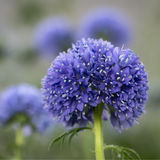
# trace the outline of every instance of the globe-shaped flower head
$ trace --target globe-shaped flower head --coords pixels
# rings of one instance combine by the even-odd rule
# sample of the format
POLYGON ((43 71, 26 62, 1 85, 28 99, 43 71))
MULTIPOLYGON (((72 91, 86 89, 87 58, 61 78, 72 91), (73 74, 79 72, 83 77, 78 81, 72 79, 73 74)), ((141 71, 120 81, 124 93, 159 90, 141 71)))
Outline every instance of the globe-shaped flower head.
POLYGON ((73 42, 73 31, 68 21, 64 18, 50 18, 41 22, 37 27, 35 33, 35 39, 34 37, 35 42, 35 46, 39 52, 45 55, 52 55, 53 57, 57 55, 60 51, 66 51, 70 46, 71 48, 71 42, 73 42))
POLYGON ((0 99, 0 123, 3 125, 19 123, 20 124, 24 127, 26 126, 30 126, 31 127, 37 131, 43 132, 44 131, 52 124, 52 119, 48 112, 43 109, 42 98, 42 96, 40 90, 33 86, 28 84, 20 84, 22 85, 8 87, 8 89, 2 92, 0 99))
POLYGON ((131 37, 131 30, 129 24, 129 23, 125 17, 119 13, 112 10, 107 10, 103 8, 101 9, 100 9, 93 11, 86 16, 82 21, 80 26, 81 26, 79 30, 79 36, 81 37, 88 38, 88 37, 97 39, 101 38, 105 39, 115 45, 120 47, 121 46, 124 44, 126 44, 130 41, 131 37))
POLYGON ((129 49, 121 49, 117 47, 115 48, 110 42, 104 41, 101 39, 97 40, 91 39, 87 40, 83 39, 75 44, 73 44, 71 49, 66 53, 61 53, 53 62, 42 82, 43 87, 42 90, 46 107, 53 116, 56 117, 59 122, 64 122, 68 126, 72 126, 75 124, 82 126, 88 125, 88 122, 93 122, 93 112, 95 107, 99 107, 99 104, 104 104, 103 114, 102 119, 108 120, 104 112, 108 111, 112 125, 120 131, 125 128, 126 129, 134 124, 144 111, 145 104, 147 100, 148 96, 147 90, 150 88, 147 85, 148 81, 147 72, 146 74, 144 65, 139 61, 139 57, 132 51, 129 49))

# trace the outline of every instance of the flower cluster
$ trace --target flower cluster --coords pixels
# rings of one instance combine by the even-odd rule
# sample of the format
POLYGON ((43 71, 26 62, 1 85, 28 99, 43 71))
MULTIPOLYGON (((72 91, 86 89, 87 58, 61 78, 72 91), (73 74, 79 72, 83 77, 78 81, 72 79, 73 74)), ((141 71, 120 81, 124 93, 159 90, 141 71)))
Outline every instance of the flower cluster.
POLYGON ((70 26, 68 21, 66 19, 62 18, 51 18, 43 21, 37 26, 35 34, 35 42, 34 42, 37 49, 40 53, 45 54, 52 55, 52 57, 56 55, 61 51, 66 51, 70 46, 71 48, 71 43, 73 40, 73 31, 70 26))
POLYGON ((128 128, 133 125, 145 110, 144 109, 148 96, 147 90, 149 90, 148 84, 148 75, 145 71, 145 66, 139 61, 139 57, 132 51, 129 49, 122 49, 113 46, 110 42, 104 41, 101 39, 97 40, 93 39, 83 39, 75 44, 72 44, 72 49, 69 49, 67 53, 61 53, 53 62, 46 75, 42 80, 43 99, 46 105, 45 106, 50 113, 60 122, 64 122, 65 126, 72 126, 77 123, 80 126, 86 126, 90 122, 94 122, 93 115, 94 107, 98 107, 98 104, 103 103, 104 105, 102 119, 107 120, 106 110, 110 115, 110 119, 113 126, 120 131, 128 128))
POLYGON ((6 125, 9 123, 19 123, 18 120, 20 120, 20 122, 23 122, 23 126, 29 125, 39 131, 42 132, 48 127, 52 124, 52 120, 51 116, 46 112, 48 111, 43 110, 42 97, 40 90, 33 86, 28 84, 22 84, 18 86, 13 86, 9 87, 6 91, 2 92, 0 99, 0 121, 2 125, 6 125))
POLYGON ((109 10, 100 9, 92 12, 87 16, 84 19, 80 28, 80 37, 89 38, 87 37, 99 39, 100 38, 107 39, 105 40, 109 41, 116 46, 120 46, 129 42, 131 35, 130 28, 127 20, 120 14, 116 12, 109 10))

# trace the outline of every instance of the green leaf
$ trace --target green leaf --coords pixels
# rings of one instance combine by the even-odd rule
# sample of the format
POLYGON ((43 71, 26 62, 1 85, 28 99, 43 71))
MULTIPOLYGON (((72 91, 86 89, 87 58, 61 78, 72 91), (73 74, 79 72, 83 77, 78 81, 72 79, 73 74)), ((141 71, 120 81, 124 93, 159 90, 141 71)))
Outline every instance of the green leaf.
POLYGON ((126 159, 137 160, 141 160, 141 159, 137 152, 132 149, 127 148, 115 145, 106 145, 105 144, 104 149, 112 149, 112 155, 114 159, 116 158, 124 160, 126 159))
POLYGON ((58 141, 61 140, 61 143, 60 148, 61 148, 64 142, 66 137, 69 135, 70 135, 69 140, 69 144, 70 144, 72 139, 74 135, 76 135, 79 131, 87 129, 92 130, 92 128, 88 127, 83 127, 79 128, 74 128, 62 134, 53 140, 50 144, 48 148, 48 151, 53 145, 54 144, 58 141))
POLYGON ((69 140, 69 144, 71 144, 71 141, 73 137, 74 137, 76 133, 74 132, 70 135, 69 140))
POLYGON ((2 154, 0 154, 0 159, 9 159, 6 155, 2 154))

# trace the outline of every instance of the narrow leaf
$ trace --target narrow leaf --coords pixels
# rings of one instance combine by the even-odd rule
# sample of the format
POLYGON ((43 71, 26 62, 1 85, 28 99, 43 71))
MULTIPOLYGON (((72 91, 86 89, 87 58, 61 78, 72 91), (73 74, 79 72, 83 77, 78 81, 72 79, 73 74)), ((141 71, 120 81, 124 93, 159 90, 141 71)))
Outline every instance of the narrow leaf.
POLYGON ((134 156, 133 158, 131 154, 128 153, 130 152, 123 151, 123 156, 124 154, 125 158, 130 159, 134 159, 134 156))
POLYGON ((71 134, 71 136, 69 138, 69 144, 71 144, 71 141, 73 137, 76 133, 75 133, 71 134))
POLYGON ((61 140, 61 142, 60 149, 64 143, 65 139, 68 135, 71 135, 69 139, 69 143, 70 143, 74 135, 76 135, 79 131, 87 129, 92 130, 92 128, 88 127, 83 127, 79 128, 74 128, 66 132, 65 132, 53 140, 50 144, 48 148, 48 151, 53 145, 54 144, 58 141, 61 140))
POLYGON ((64 135, 63 134, 61 135, 52 141, 49 146, 48 149, 49 150, 51 146, 61 139, 64 135))
POLYGON ((117 159, 116 158, 116 154, 115 150, 112 149, 112 154, 113 160, 117 159))
POLYGON ((124 148, 123 146, 123 150, 127 152, 133 156, 134 157, 136 158, 134 159, 141 159, 137 152, 132 149, 128 148, 124 148))
POLYGON ((114 157, 115 155, 115 151, 118 155, 117 158, 121 158, 122 160, 127 159, 135 160, 133 159, 138 160, 140 160, 141 159, 137 152, 136 152, 132 149, 127 148, 115 145, 106 145, 105 144, 104 149, 112 149, 112 154, 113 152, 112 156, 113 154, 113 158, 116 158, 114 157))
POLYGON ((68 134, 64 134, 64 135, 61 140, 60 149, 61 149, 64 143, 65 139, 66 138, 68 134))

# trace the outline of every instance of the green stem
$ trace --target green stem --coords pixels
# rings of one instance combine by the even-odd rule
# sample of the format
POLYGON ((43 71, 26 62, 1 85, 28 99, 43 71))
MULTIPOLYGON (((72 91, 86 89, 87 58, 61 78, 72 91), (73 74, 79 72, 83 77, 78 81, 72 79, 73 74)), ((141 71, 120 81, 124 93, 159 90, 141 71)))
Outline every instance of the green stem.
POLYGON ((21 127, 17 129, 16 132, 16 137, 15 142, 17 147, 15 151, 15 158, 13 159, 18 160, 22 159, 21 158, 21 148, 23 144, 24 140, 22 128, 21 127))
POLYGON ((102 125, 102 117, 101 119, 102 115, 103 107, 103 103, 100 104, 96 107, 94 109, 94 124, 95 140, 95 148, 96 156, 96 160, 105 160, 104 155, 103 140, 102 125))

